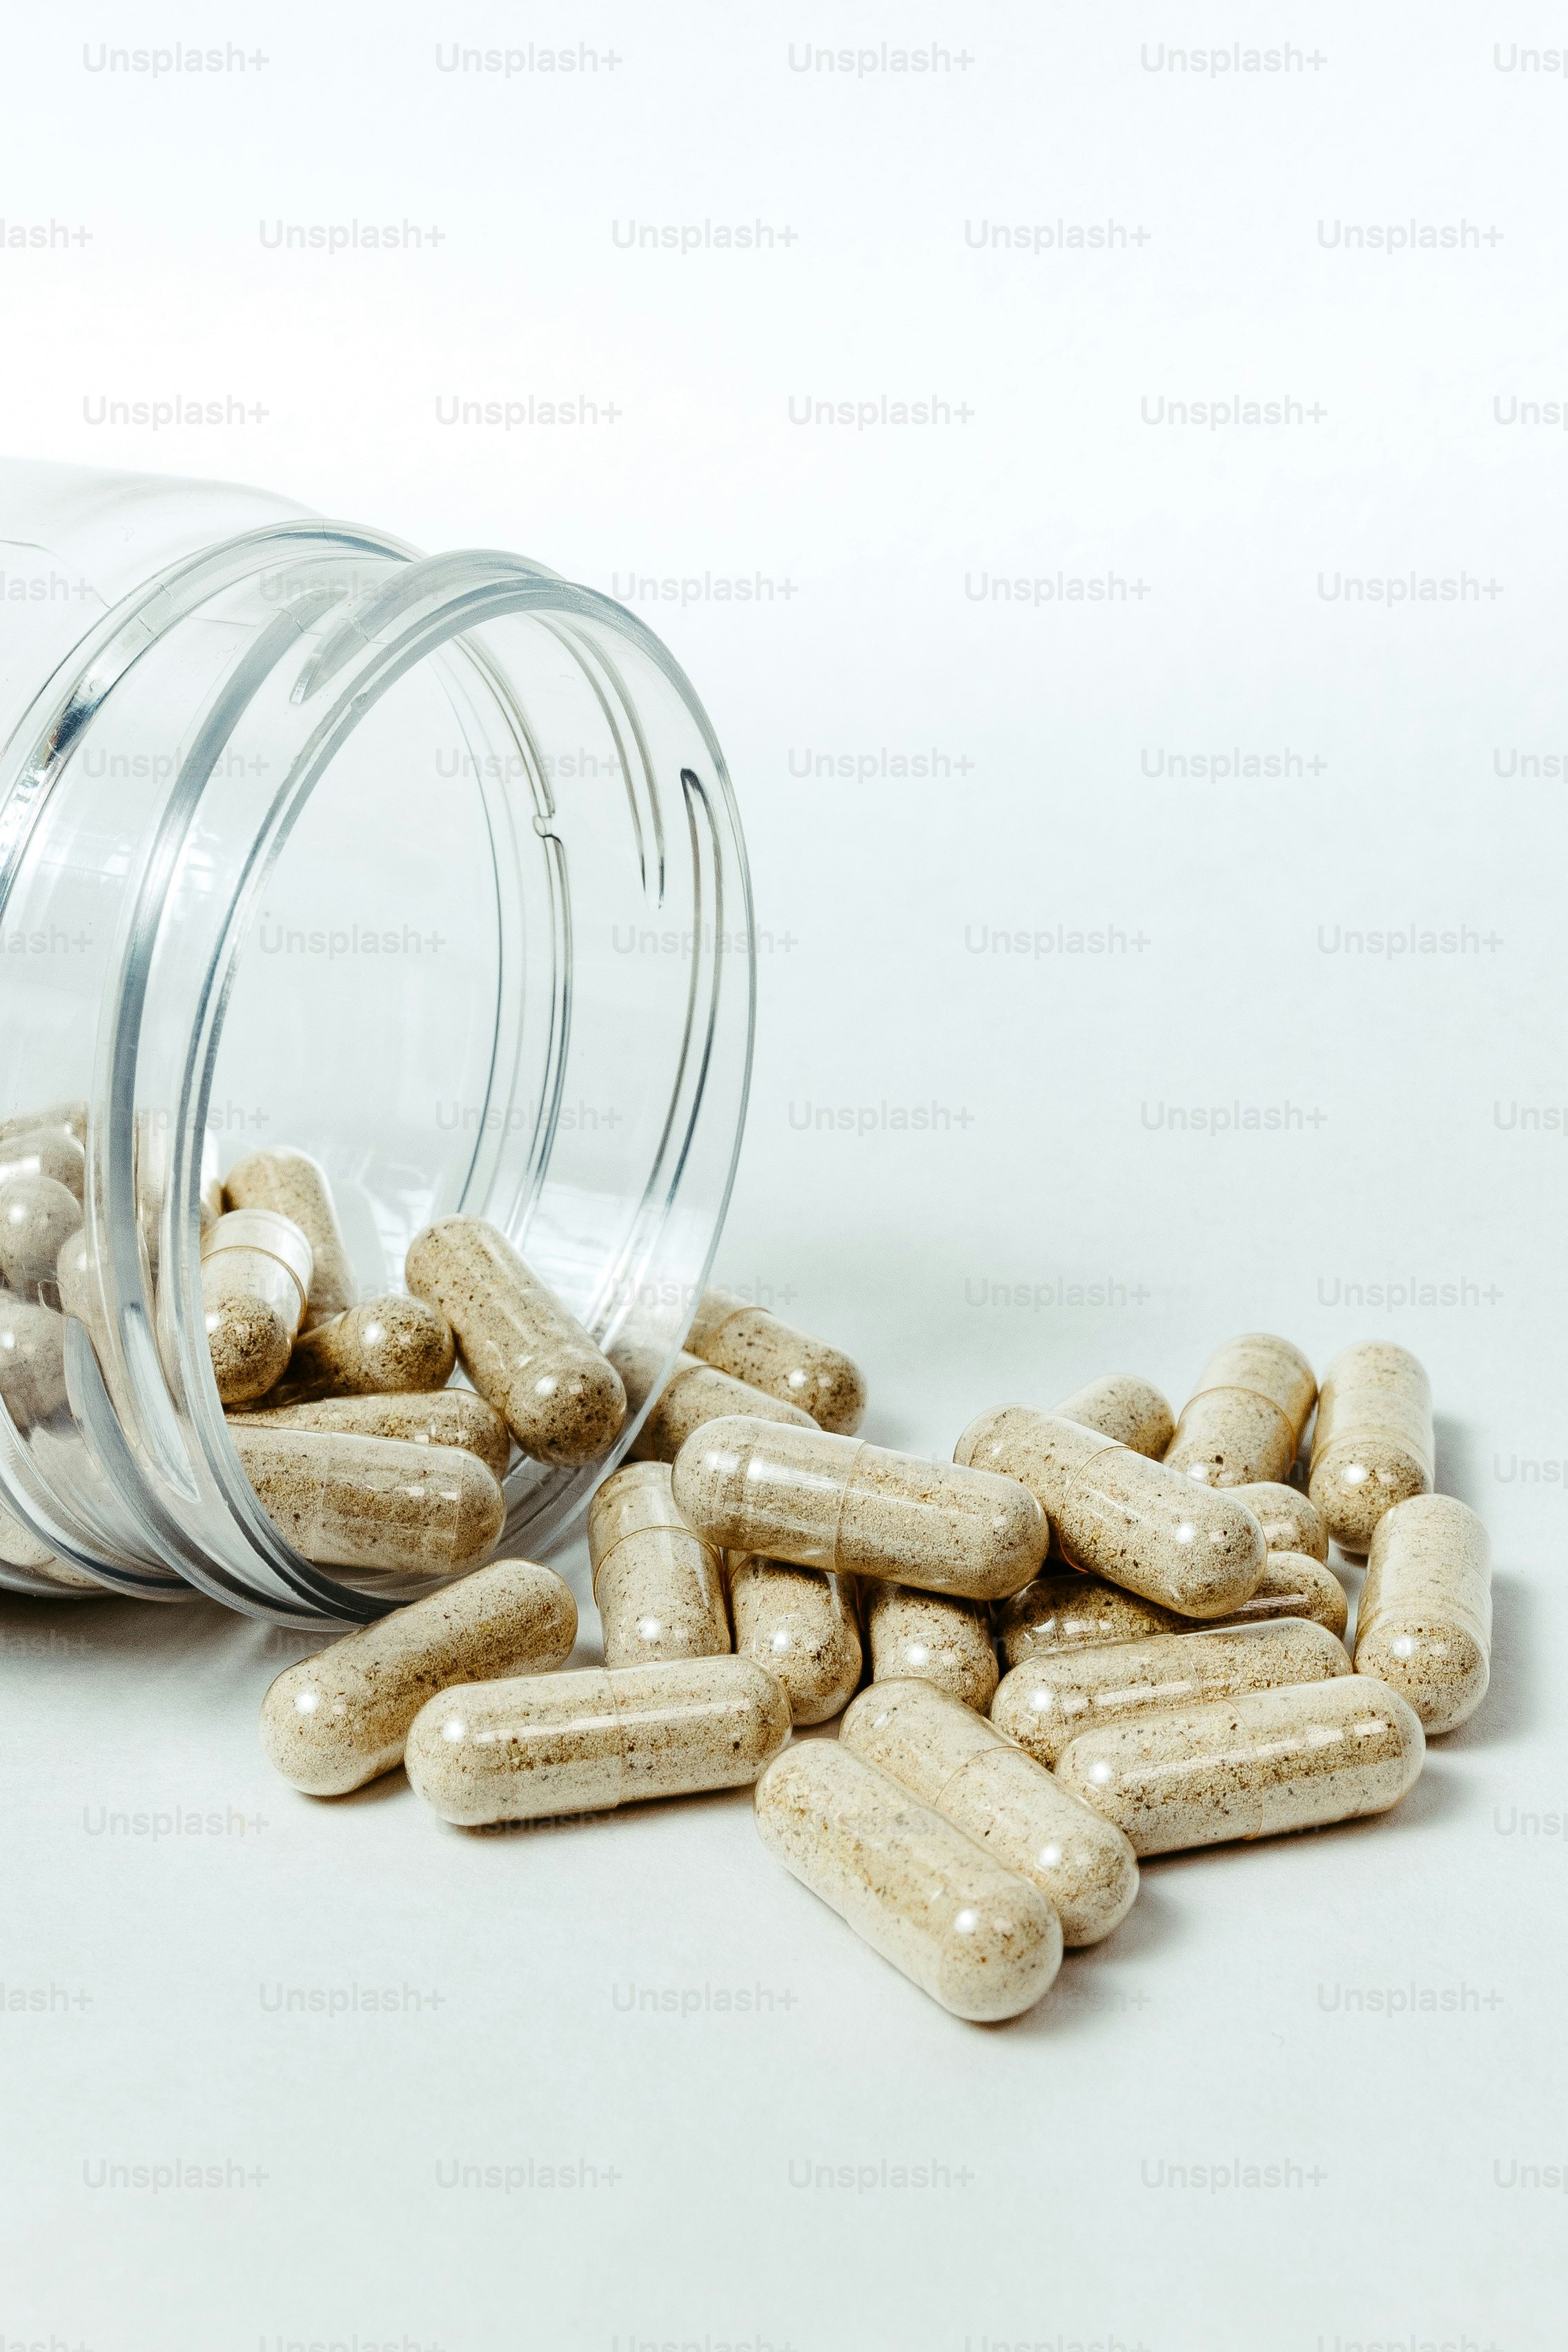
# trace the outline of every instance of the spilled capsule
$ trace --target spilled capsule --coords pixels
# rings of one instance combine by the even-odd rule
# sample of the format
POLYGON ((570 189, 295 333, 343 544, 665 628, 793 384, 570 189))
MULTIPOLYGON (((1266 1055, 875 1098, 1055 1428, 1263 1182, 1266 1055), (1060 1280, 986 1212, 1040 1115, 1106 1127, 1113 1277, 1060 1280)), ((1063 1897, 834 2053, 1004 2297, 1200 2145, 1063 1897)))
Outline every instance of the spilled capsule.
POLYGON ((1315 1376, 1306 1357, 1289 1341, 1269 1334, 1251 1333, 1226 1341, 1210 1360, 1183 1411, 1164 1461, 1172 1467, 1205 1483, 1226 1487, 1281 1480, 1291 1468, 1317 1394, 1315 1376))
POLYGON ((868 1585, 865 1606, 874 1682, 921 1678, 945 1691, 969 1707, 984 1712, 997 1685, 998 1668, 987 1603, 876 1581, 868 1585))
POLYGON ((866 1384, 858 1367, 843 1352, 791 1326, 767 1309, 752 1306, 734 1293, 714 1287, 702 1293, 687 1340, 687 1350, 724 1372, 787 1403, 803 1408, 819 1427, 837 1434, 854 1433, 865 1415, 866 1384))
POLYGON ((1070 1740, 1055 1767, 1058 1781, 1122 1830, 1140 1856, 1322 1825, 1387 1810, 1406 1795, 1420 1773, 1426 1745, 1419 1719, 1403 1697, 1375 1680, 1352 1674, 1301 1685, 1255 1691, 1187 1708, 1159 1709, 1133 1721, 1094 1727, 1070 1740))
POLYGON ((1332 1538, 1350 1554, 1366 1554, 1380 1517, 1395 1505, 1433 1489, 1435 1468, 1435 1445, 1429 1381, 1417 1358, 1392 1342, 1372 1341, 1352 1344, 1338 1353, 1325 1374, 1313 1434, 1309 1494, 1332 1538))
POLYGON ((408 1732, 405 1761, 415 1791, 447 1822, 465 1827, 614 1809, 624 1803, 750 1784, 790 1737, 790 1709, 781 1684, 752 1658, 730 1655, 664 1661, 615 1670, 594 1669, 458 1685, 426 1704, 408 1732))
POLYGON ((974 1599, 997 1597, 1019 1589, 1037 1570, 1049 1537, 1045 1515, 1035 1496, 1015 1479, 931 1463, 851 1438, 735 1416, 705 1424, 687 1441, 673 1468, 675 1501, 687 1522, 715 1545, 843 1573, 858 1573, 974 1599))
POLYGON ((1059 1785, 1048 1770, 989 1721, 927 1681, 876 1684, 856 1698, 839 1730, 842 1742, 951 1819, 995 1859, 1030 1879, 1053 1904, 1068 1947, 1086 1946, 1102 1940, 1122 1921, 1139 1888, 1137 1861, 1124 1834, 1059 1785))
POLYGON ((1489 1538, 1478 1516, 1456 1498, 1434 1494, 1411 1497, 1389 1509, 1374 1528, 1356 1622, 1355 1670, 1387 1684, 1410 1702, 1429 1737, 1454 1729, 1472 1715, 1488 1689, 1492 1617, 1489 1538))
POLYGON ((1267 1558, 1261 1530, 1247 1511, 1234 1500, 1078 1424, 1013 1404, 983 1414, 964 1431, 954 1452, 957 1460, 1005 1472, 1026 1484, 1046 1508, 1068 1561, 1189 1617, 1216 1619, 1237 1609, 1257 1589, 1267 1558))
POLYGON ((854 1579, 733 1551, 728 1555, 730 1600, 736 1654, 752 1656, 775 1675, 786 1690, 795 1725, 816 1725, 837 1716, 858 1685, 864 1655, 854 1579))
POLYGON ((801 1743, 775 1760, 759 1780, 754 1800, 757 1829, 764 1846, 879 1954, 954 2016, 972 2021, 997 2021, 1020 2014, 1038 2002, 1059 1969, 1063 1932, 1053 1906, 1035 1883, 1005 1866, 941 1812, 837 1740, 801 1743))
POLYGON ((1141 1640, 1025 1661, 1003 1678, 991 1709, 993 1722, 1045 1766, 1054 1766, 1075 1737, 1102 1724, 1123 1723, 1163 1708, 1189 1706, 1256 1690, 1350 1675, 1352 1664, 1342 1643, 1319 1623, 1289 1619, 1244 1628, 1159 1634, 1141 1640))
POLYGON ((345 1794, 392 1769, 402 1760, 407 1730, 426 1701, 454 1682, 498 1678, 559 1666, 570 1654, 577 1634, 577 1611, 570 1590, 555 1571, 530 1561, 499 1560, 326 1646, 278 1675, 264 1697, 259 1723, 262 1750, 280 1775, 303 1792, 321 1797, 345 1794))
POLYGON ((674 1505, 669 1467, 660 1461, 625 1465, 597 1489, 589 1507, 587 1530, 593 1595, 602 1621, 605 1664, 616 1668, 662 1659, 706 1656, 728 1653, 731 1646, 721 1553, 687 1527, 674 1505))

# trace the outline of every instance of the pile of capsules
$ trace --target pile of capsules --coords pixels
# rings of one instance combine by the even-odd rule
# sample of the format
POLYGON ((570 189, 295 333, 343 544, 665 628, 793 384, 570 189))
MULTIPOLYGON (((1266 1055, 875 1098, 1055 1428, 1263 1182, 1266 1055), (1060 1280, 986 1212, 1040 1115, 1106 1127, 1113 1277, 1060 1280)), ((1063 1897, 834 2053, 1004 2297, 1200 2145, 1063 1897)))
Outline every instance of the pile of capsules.
MULTIPOLYGON (((404 1763, 415 1791, 446 1822, 470 1828, 600 1811, 626 1803, 752 1783, 763 1843, 883 1957, 957 2017, 998 2021, 1033 2006, 1072 1947, 1110 1935, 1135 1900, 1141 1857, 1384 1812, 1415 1784, 1426 1738, 1465 1722, 1487 1688, 1490 1632, 1489 1544, 1469 1508, 1435 1492, 1430 1384, 1414 1355, 1381 1340, 1342 1349, 1319 1389, 1309 1361, 1286 1339, 1246 1334, 1217 1350, 1179 1416, 1139 1377, 1100 1378, 1048 1411, 1007 1404, 980 1415, 941 1465, 860 1441, 865 1382, 845 1355, 727 1292, 709 1290, 628 1461, 593 1495, 586 1532, 605 1665, 563 1673, 578 1632, 571 1590, 546 1566, 497 1560, 285 1671, 265 1696, 261 1740, 275 1768, 308 1794, 341 1796, 404 1763), (1367 1565, 1352 1662, 1344 1587, 1328 1565, 1329 1540, 1367 1565), (838 1737, 789 1744, 792 1729, 842 1717, 838 1737), (1289 1482, 1312 1421, 1304 1487, 1289 1482)), ((416 1444, 503 1468, 510 1442, 544 1460, 591 1461, 648 1391, 634 1350, 606 1359, 493 1227, 456 1217, 429 1227, 408 1251, 409 1297, 344 1307, 293 1342, 281 1377, 239 1431, 242 1457, 266 1507, 312 1558, 334 1558, 284 1491, 307 1476, 298 1448, 416 1444), (421 1306, 443 1322, 473 1391, 374 1391, 371 1328, 416 1335, 418 1360, 450 1365, 421 1320, 421 1306), (355 1349, 365 1392, 332 1390, 355 1349)), ((231 1243, 223 1229, 263 1213, 290 1218, 320 1258, 331 1208, 320 1171, 299 1154, 262 1153, 230 1175, 207 1262, 256 1248, 252 1224, 231 1243)), ((208 1301, 216 1369, 229 1360, 223 1315, 237 1270, 219 1266, 208 1301)), ((494 1523, 467 1507, 458 1569, 496 1541, 494 1523)))

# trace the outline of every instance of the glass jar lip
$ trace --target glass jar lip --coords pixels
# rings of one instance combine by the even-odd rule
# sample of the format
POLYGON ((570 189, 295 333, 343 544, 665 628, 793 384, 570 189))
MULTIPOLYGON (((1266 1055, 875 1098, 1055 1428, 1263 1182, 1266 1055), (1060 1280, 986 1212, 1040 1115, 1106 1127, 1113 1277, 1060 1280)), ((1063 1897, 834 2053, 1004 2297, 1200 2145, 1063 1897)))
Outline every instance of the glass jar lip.
MULTIPOLYGON (((681 667, 637 614, 541 564, 495 550, 459 550, 429 558, 384 535, 310 516, 233 534, 177 560, 109 612, 44 685, 0 761, 0 916, 40 812, 117 682, 179 622, 216 594, 281 563, 309 576, 268 625, 271 659, 303 655, 289 696, 303 740, 282 793, 310 791, 376 699, 409 668, 486 623, 516 614, 599 627, 637 647, 676 691, 708 757, 710 783, 682 769, 682 793, 701 803, 716 861, 741 901, 745 950, 745 1036, 727 1164, 689 1300, 666 1333, 672 1362, 708 1272, 733 1182, 751 1074, 756 965, 749 877, 731 784, 710 721, 681 667), (374 572, 355 590, 331 582, 331 565, 365 558, 374 572), (302 632, 331 614, 331 622, 312 643, 302 632)), ((245 1590, 186 1544, 172 1544, 183 1580, 252 1613, 289 1622, 375 1618, 403 1600, 369 1595, 302 1559, 274 1530, 245 1483, 206 1361, 197 1361, 188 1293, 199 1293, 200 1150, 214 1078, 215 1033, 204 1029, 187 1061, 171 1136, 162 1276, 187 1309, 177 1315, 184 1415, 215 1480, 272 1575, 272 1591, 245 1590)), ((131 1301, 120 1276, 132 1265, 137 1212, 133 1175, 135 1011, 144 997, 157 925, 132 924, 116 982, 120 1011, 100 1059, 96 1095, 103 1107, 89 1225, 116 1275, 116 1315, 133 1303, 146 1331, 155 1313, 145 1291, 131 1301)), ((184 763, 160 823, 164 833, 184 823, 246 707, 249 677, 238 679, 226 709, 221 697, 184 763)), ((624 1459, 657 1395, 656 1383, 605 1459, 579 1479, 544 1548, 553 1548, 582 1514, 593 1486, 624 1459)), ((182 1435, 173 1401, 149 1380, 140 1391, 157 1427, 153 1448, 165 1466, 180 1462, 182 1435)), ((647 848, 661 867, 668 848, 661 836, 647 848)), ((533 818, 536 832, 548 829, 550 805, 533 818)), ((209 1012, 224 991, 209 988, 209 1012)))

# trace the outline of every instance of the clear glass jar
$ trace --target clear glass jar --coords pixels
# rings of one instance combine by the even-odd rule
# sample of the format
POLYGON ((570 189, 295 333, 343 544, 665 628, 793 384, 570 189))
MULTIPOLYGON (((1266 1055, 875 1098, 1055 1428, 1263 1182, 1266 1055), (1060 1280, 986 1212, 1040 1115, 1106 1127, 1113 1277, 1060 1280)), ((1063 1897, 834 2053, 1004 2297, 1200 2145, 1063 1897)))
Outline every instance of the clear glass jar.
MULTIPOLYGON (((499 1224, 598 1342, 675 1354, 704 1278, 726 1205, 744 1114, 755 994, 749 880, 731 784, 710 725, 678 664, 633 614, 531 562, 487 550, 423 557, 398 541, 233 485, 0 462, 0 987, 5 1016, 0 1121, 85 1104, 84 1227, 93 1302, 58 1326, 64 1365, 0 1370, 0 1585, 57 1595, 65 1582, 176 1599, 196 1589, 282 1622, 372 1619, 430 1585, 312 1568, 278 1535, 242 1476, 205 1353, 199 1256, 202 1186, 261 1144, 300 1147, 328 1171, 363 1297, 402 1287, 405 1245, 431 1218, 463 1211, 499 1224)), ((607 1461, 576 1471, 520 1461, 507 1478, 506 1550, 549 1549, 637 1432, 634 1415, 607 1461)), ((26 1303, 58 1308, 58 1286, 23 1284, 26 1303)))

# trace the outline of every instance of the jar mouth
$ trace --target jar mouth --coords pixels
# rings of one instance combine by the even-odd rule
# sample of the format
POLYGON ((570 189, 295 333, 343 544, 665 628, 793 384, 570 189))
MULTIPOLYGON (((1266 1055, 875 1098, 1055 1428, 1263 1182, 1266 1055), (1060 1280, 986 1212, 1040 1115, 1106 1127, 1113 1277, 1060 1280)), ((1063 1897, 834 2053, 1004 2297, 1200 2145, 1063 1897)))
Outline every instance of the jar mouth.
MULTIPOLYGON (((366 1295, 402 1288, 402 1255, 418 1224, 458 1212, 497 1223, 604 1349, 629 1341, 669 1364, 685 1336, 729 1201, 749 1083, 755 984, 749 878, 732 790, 712 728, 679 666, 635 614, 522 558, 484 550, 426 557, 354 527, 301 520, 237 534, 168 567, 107 616, 36 701, 0 763, 0 920, 42 921, 90 900, 97 953, 75 978, 78 1013, 92 1019, 83 1234, 94 1298, 64 1326, 66 1410, 34 1421, 0 1412, 0 1499, 63 1560, 120 1588, 178 1598, 193 1588, 284 1622, 373 1619, 445 1580, 312 1566, 260 1511, 230 1439, 206 1349, 199 1278, 203 1187, 259 1141, 304 1149, 328 1168, 366 1295)), ((574 1471, 518 1459, 507 1475, 503 1552, 552 1550, 637 1433, 656 1386, 602 1462, 574 1471)))

